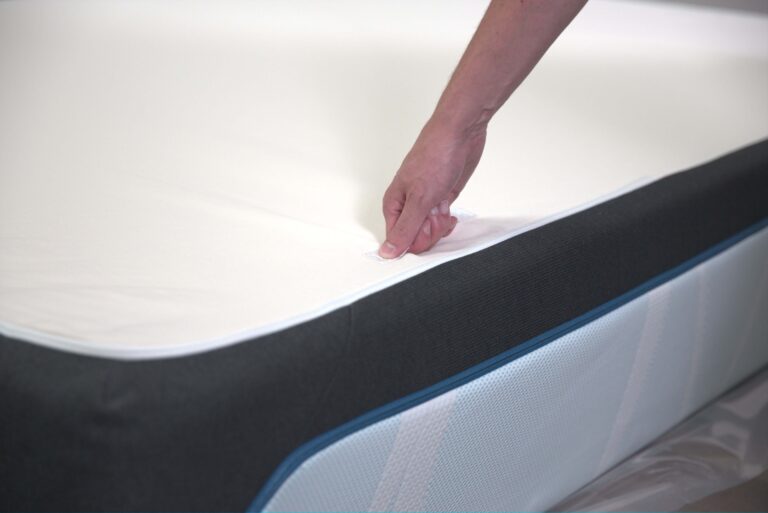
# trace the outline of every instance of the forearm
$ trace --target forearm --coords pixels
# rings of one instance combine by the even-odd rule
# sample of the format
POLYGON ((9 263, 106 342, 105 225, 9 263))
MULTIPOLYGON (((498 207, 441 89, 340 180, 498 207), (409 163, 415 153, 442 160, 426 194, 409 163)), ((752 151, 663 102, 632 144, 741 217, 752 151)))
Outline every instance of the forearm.
POLYGON ((441 97, 429 123, 462 135, 470 135, 475 132, 484 131, 489 120, 530 72, 552 43, 582 8, 587 0, 492 0, 484 16, 441 97))
POLYGON ((383 198, 382 207, 388 236, 380 248, 380 256, 393 259, 409 250, 418 254, 432 247, 456 227, 457 219, 450 215, 450 205, 462 191, 481 158, 486 138, 486 124, 528 74, 548 48, 583 6, 587 0, 491 0, 488 9, 439 101, 434 112, 405 158, 383 198))

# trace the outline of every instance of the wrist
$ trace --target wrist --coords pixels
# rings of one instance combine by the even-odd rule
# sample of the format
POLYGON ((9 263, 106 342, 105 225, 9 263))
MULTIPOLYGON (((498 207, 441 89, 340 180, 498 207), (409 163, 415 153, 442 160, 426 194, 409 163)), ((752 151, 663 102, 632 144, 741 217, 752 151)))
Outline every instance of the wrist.
POLYGON ((485 133, 487 129, 487 126, 495 112, 495 109, 485 108, 450 108, 439 104, 429 120, 426 126, 439 132, 444 133, 451 137, 462 140, 468 140, 485 133))
POLYGON ((486 133, 487 128, 493 114, 491 111, 484 111, 472 116, 463 115, 456 112, 445 112, 436 110, 429 119, 425 125, 423 131, 429 134, 433 134, 443 139, 453 140, 457 142, 463 142, 471 140, 486 133))

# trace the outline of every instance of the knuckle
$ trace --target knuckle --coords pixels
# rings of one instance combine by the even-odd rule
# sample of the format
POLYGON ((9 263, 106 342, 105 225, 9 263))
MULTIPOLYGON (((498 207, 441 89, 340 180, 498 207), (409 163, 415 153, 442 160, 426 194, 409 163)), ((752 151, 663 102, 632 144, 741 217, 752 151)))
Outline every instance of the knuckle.
POLYGON ((386 213, 392 214, 396 214, 402 211, 402 202, 397 199, 394 195, 385 195, 382 201, 382 210, 386 213))
POLYGON ((430 188, 428 182, 422 178, 416 178, 411 184, 409 188, 409 197, 413 200, 419 203, 425 203, 429 198, 431 194, 430 188))
POLYGON ((392 235, 397 239, 397 243, 406 243, 411 241, 405 241, 405 237, 406 238, 410 229, 405 223, 398 223, 393 227, 392 231, 392 235))

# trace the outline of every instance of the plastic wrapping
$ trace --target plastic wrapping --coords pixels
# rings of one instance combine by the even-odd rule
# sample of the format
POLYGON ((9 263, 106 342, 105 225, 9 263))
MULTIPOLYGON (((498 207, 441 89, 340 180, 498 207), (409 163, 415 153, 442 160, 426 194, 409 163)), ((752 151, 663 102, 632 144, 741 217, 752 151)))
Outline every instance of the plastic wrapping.
POLYGON ((696 509, 731 509, 746 510, 756 505, 768 509, 768 491, 758 483, 754 486, 740 486, 738 493, 730 494, 730 505, 714 497, 718 493, 754 480, 763 480, 768 466, 768 368, 762 371, 684 421, 648 446, 601 476, 554 507, 552 511, 670 511, 692 506, 696 509))

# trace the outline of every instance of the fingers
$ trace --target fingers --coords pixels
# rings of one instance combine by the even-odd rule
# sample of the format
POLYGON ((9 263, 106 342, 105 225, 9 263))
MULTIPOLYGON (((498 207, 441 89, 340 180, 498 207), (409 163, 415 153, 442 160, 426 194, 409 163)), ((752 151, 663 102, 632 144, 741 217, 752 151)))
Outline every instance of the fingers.
POLYGON ((411 245, 410 252, 418 254, 430 249, 453 228, 448 203, 444 201, 438 206, 433 208, 426 220, 422 223, 422 228, 411 245))
POLYGON ((444 237, 446 237, 450 235, 456 226, 458 222, 458 218, 453 216, 450 216, 450 221, 449 228, 445 234, 444 237))
POLYGON ((383 207, 387 233, 386 240, 379 249, 379 254, 384 258, 396 258, 407 252, 420 253, 433 247, 441 238, 450 234, 456 225, 456 218, 450 216, 449 206, 463 189, 480 160, 485 142, 485 131, 464 141, 448 140, 442 144, 439 131, 429 137, 420 135, 398 171, 385 196, 383 207))
POLYGON ((432 206, 426 192, 426 188, 417 185, 405 194, 404 202, 400 199, 403 195, 395 193, 389 199, 391 204, 385 207, 385 217, 388 225, 386 241, 381 246, 379 253, 383 258, 395 258, 408 251, 420 231, 431 231, 431 227, 426 228, 422 226, 430 211, 432 206), (404 203, 399 214, 392 225, 393 215, 397 210, 397 202, 404 203))
POLYGON ((419 209, 407 202, 401 209, 396 195, 385 198, 384 213, 387 224, 387 241, 380 247, 379 254, 384 258, 395 258, 408 251, 418 254, 430 249, 442 238, 450 234, 455 227, 458 219, 450 215, 450 207, 448 201, 444 201, 429 210, 426 216, 419 218, 419 209), (415 224, 416 230, 412 229, 415 224))
POLYGON ((405 202, 405 196, 404 192, 397 188, 395 181, 385 193, 382 208, 385 221, 385 226, 386 234, 390 233, 394 227, 403 210, 405 202))

